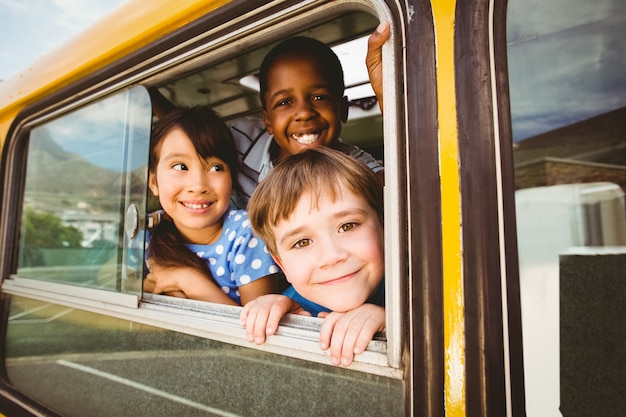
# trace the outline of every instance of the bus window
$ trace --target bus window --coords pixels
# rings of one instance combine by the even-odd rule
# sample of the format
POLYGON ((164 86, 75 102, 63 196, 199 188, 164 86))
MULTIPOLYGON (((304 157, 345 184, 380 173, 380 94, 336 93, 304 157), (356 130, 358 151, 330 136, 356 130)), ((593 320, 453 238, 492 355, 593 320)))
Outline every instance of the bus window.
POLYGON ((24 198, 19 245, 18 278, 47 281, 101 289, 139 293, 142 273, 142 243, 132 248, 125 247, 124 222, 129 207, 145 208, 145 190, 148 148, 151 120, 150 101, 145 87, 135 87, 33 127, 30 133, 27 153, 24 198))
MULTIPOLYGON (((383 126, 382 115, 368 79, 365 63, 367 40, 380 20, 356 4, 352 6, 328 4, 285 17, 279 7, 271 27, 251 14, 234 29, 217 14, 203 17, 213 23, 191 36, 189 42, 176 43, 166 38, 141 51, 152 56, 104 81, 102 91, 119 91, 101 100, 105 93, 86 84, 88 91, 80 92, 90 104, 57 110, 49 117, 44 109, 20 135, 29 135, 25 173, 23 225, 18 234, 19 255, 13 272, 2 288, 12 296, 9 330, 10 377, 28 391, 29 370, 20 366, 39 354, 64 356, 69 351, 63 339, 44 338, 25 349, 22 334, 67 333, 80 340, 99 340, 100 334, 111 332, 124 343, 77 345, 71 354, 100 356, 111 350, 123 355, 128 346, 145 346, 145 350, 161 349, 150 339, 168 336, 171 350, 184 349, 188 335, 221 351, 236 349, 266 365, 283 363, 285 357, 310 370, 357 379, 361 373, 378 386, 388 384, 375 401, 396 414, 402 407, 402 326, 399 303, 389 303, 386 332, 379 333, 347 369, 330 366, 329 352, 319 349, 321 319, 294 315, 285 316, 277 333, 260 346, 248 341, 238 318, 242 308, 144 292, 141 285, 145 231, 150 214, 160 207, 148 192, 146 170, 151 123, 164 115, 158 98, 165 98, 170 106, 208 105, 229 123, 242 117, 263 119, 258 87, 259 67, 266 53, 284 38, 301 35, 317 39, 332 47, 341 60, 350 107, 348 121, 342 126, 341 139, 366 151, 380 161, 397 152, 399 134, 383 134, 383 129, 397 129, 394 118, 383 126), (51 241, 33 222, 52 224, 55 240, 51 241), (111 293, 118 298, 126 296, 122 305, 109 301, 111 293), (82 320, 86 310, 99 318, 82 320)), ((402 226, 397 215, 385 222, 385 259, 403 259, 402 226)), ((399 298, 401 281, 407 278, 402 262, 385 264, 386 295, 399 298)), ((385 210, 400 213, 400 175, 392 174, 385 186, 385 210)), ((53 387, 44 380, 38 390, 44 403, 53 387)), ((290 390, 289 384, 274 382, 277 397, 290 390)), ((233 371, 233 379, 245 379, 245 367, 233 371)), ((207 378, 221 378, 218 365, 207 378)), ((274 369, 272 381, 280 380, 282 374, 274 369)), ((258 415, 273 415, 271 407, 258 415)), ((403 166, 397 163, 390 169, 399 170, 403 166)), ((395 85, 384 91, 391 94, 395 85)), ((201 401, 214 401, 206 396, 201 401)))
MULTIPOLYGON (((208 105, 218 113, 229 125, 236 121, 240 127, 245 119, 254 119, 254 125, 263 128, 262 107, 259 95, 259 68, 264 57, 276 44, 288 37, 305 36, 319 40, 330 46, 339 58, 344 72, 345 94, 349 100, 348 121, 343 124, 340 137, 343 142, 359 147, 381 162, 384 158, 384 145, 382 115, 368 77, 365 61, 368 38, 379 22, 371 14, 360 12, 350 12, 306 28, 284 29, 282 36, 259 42, 252 37, 245 39, 251 46, 233 55, 231 49, 216 48, 195 60, 174 67, 147 80, 156 119, 163 116, 168 109, 178 106, 208 105), (338 32, 337 27, 345 28, 338 32)), ((172 297, 144 293, 142 300, 153 303, 182 305, 181 301, 172 297)), ((151 198, 147 211, 152 212, 159 209, 158 200, 151 198)), ((388 222, 389 228, 393 227, 394 223, 388 222)), ((318 326, 309 326, 314 330, 318 326)))
MULTIPOLYGON (((248 341, 238 317, 242 308, 141 292, 145 214, 159 208, 154 200, 148 201, 146 170, 151 122, 159 116, 155 90, 175 105, 209 105, 229 122, 241 117, 260 117, 261 111, 255 79, 262 58, 279 40, 296 35, 312 36, 333 47, 344 62, 351 118, 343 127, 341 139, 366 150, 379 159, 387 158, 400 135, 383 135, 382 117, 368 85, 364 62, 366 39, 379 22, 359 4, 325 2, 294 14, 276 7, 271 18, 256 15, 245 1, 223 6, 246 11, 234 24, 219 13, 205 15, 201 32, 195 24, 189 42, 177 42, 189 34, 184 27, 172 38, 155 41, 140 52, 152 55, 129 70, 127 56, 109 69, 114 75, 99 90, 85 81, 79 95, 91 103, 68 112, 66 108, 59 117, 44 108, 18 135, 29 138, 24 179, 14 179, 23 195, 8 201, 24 202, 18 256, 10 278, 2 282, 6 300, 6 376, 14 389, 62 415, 334 415, 340 406, 342 415, 401 415, 407 407, 405 403, 403 327, 400 317, 400 303, 390 303, 386 333, 378 335, 349 367, 331 366, 328 353, 319 347, 321 319, 294 315, 283 318, 279 331, 260 347, 248 341), (102 295, 134 295, 135 305, 112 305, 102 295), (71 291, 77 288, 97 292, 92 299, 71 291), (44 223, 55 232, 52 241, 37 225, 44 223), (99 395, 76 397, 76 392, 95 392, 99 395), (95 102, 110 90, 122 91, 95 102), (132 213, 131 206, 136 208, 139 220, 132 213)), ((398 175, 389 175, 385 193, 385 208, 392 207, 385 229, 387 259, 404 259, 401 231, 398 175)), ((385 265, 388 295, 398 298, 403 261, 385 265)), ((394 128, 391 120, 383 129, 394 128)), ((403 169, 401 162, 391 169, 403 169)))
POLYGON ((626 3, 606 0, 591 3, 582 0, 545 2, 512 0, 508 2, 508 57, 514 148, 517 221, 523 332, 526 399, 528 416, 623 415, 626 411, 621 375, 626 371, 623 348, 626 332, 622 321, 626 303, 623 278, 626 262, 626 80, 623 69, 626 65, 626 51, 623 40, 626 36, 626 3))

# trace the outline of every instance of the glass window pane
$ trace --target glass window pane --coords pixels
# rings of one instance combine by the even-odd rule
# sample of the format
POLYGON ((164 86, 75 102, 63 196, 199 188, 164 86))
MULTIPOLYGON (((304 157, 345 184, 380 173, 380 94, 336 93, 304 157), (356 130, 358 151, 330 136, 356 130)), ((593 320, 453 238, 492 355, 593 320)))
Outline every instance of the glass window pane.
POLYGON ((135 87, 33 128, 29 140, 20 242, 18 276, 116 290, 133 290, 139 293, 142 262, 141 244, 128 245, 129 240, 124 236, 124 219, 130 203, 141 209, 145 207, 147 179, 147 164, 151 117, 149 96, 143 87, 135 87), (129 282, 129 264, 135 272, 133 283, 129 282))
MULTIPOLYGON (((22 392, 66 416, 98 416, 115 417, 138 416, 162 417, 177 416, 253 416, 257 417, 304 416, 383 416, 388 417, 404 415, 404 388, 401 380, 369 374, 327 364, 319 364, 229 344, 62 306, 18 297, 13 297, 6 337, 6 372, 12 384, 22 392)), ((181 321, 189 319, 181 314, 181 321)))
POLYGON ((626 269, 626 213, 624 195, 626 182, 626 3, 620 0, 558 0, 549 2, 534 0, 510 0, 508 4, 507 35, 516 182, 516 197, 522 309, 527 415, 531 417, 593 415, 624 415, 626 411, 622 385, 626 362, 623 348, 626 336, 623 320, 626 302, 623 277, 626 269))

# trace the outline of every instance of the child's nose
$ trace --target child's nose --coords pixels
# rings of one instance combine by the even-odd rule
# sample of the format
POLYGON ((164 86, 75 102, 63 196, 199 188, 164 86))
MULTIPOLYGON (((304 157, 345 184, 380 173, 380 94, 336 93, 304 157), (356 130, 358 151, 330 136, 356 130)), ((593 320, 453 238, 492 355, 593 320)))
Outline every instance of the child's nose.
POLYGON ((188 191, 198 193, 203 193, 207 192, 209 188, 209 184, 206 173, 199 171, 192 171, 188 176, 188 180, 187 187, 188 191))
POLYGON ((349 251, 333 237, 329 237, 320 241, 318 257, 321 263, 321 267, 329 267, 337 264, 343 261, 348 257, 349 251))
POLYGON ((312 103, 305 100, 303 100, 298 103, 296 110, 296 120, 307 120, 315 117, 317 113, 312 103))

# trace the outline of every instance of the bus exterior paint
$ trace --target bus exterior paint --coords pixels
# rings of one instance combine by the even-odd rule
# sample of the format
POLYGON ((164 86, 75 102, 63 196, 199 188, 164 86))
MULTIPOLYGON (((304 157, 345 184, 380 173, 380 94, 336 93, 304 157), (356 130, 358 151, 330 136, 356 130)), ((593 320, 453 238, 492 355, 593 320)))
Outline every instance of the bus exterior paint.
MULTIPOLYGON (((612 342, 623 336, 615 324, 624 303, 612 280, 624 261, 626 160, 623 156, 625 86, 621 96, 594 100, 594 112, 580 116, 579 95, 539 99, 551 84, 574 85, 589 78, 587 68, 619 68, 619 53, 608 53, 598 45, 620 45, 612 36, 626 13, 618 3, 600 0, 594 11, 603 19, 590 22, 586 2, 579 0, 557 26, 542 24, 539 8, 549 17, 553 2, 510 0, 430 0, 274 1, 130 0, 94 26, 0 85, 0 134, 3 188, 0 215, 1 327, 0 412, 10 415, 56 415, 71 408, 62 389, 50 391, 48 376, 88 374, 99 377, 79 386, 91 389, 106 379, 134 389, 145 390, 164 402, 158 411, 183 406, 224 415, 368 415, 483 417, 559 416, 577 410, 602 413, 602 402, 620 408, 621 394, 596 390, 575 385, 589 377, 611 378, 611 371, 594 375, 594 369, 623 369, 612 342), (125 225, 141 236, 150 211, 142 165, 148 152, 135 162, 133 150, 145 146, 155 114, 154 88, 176 104, 212 104, 228 120, 260 114, 257 92, 239 81, 255 77, 263 55, 280 40, 295 33, 314 36, 332 45, 367 37, 382 19, 391 24, 391 39, 383 46, 385 110, 384 115, 356 100, 363 118, 346 122, 341 137, 379 154, 385 163, 385 222, 387 333, 373 341, 348 369, 330 367, 318 344, 319 324, 313 318, 287 317, 279 332, 260 347, 250 346, 237 320, 237 307, 217 306, 141 292, 141 279, 126 279, 135 253, 142 265, 144 242, 125 238, 125 225), (57 215, 59 231, 71 224, 115 237, 88 240, 104 247, 78 246, 72 254, 87 254, 90 261, 113 252, 111 288, 97 280, 109 261, 44 265, 43 280, 38 265, 65 256, 62 247, 30 247, 25 224, 40 213, 57 215), (54 152, 64 157, 54 161, 59 178, 67 169, 89 185, 90 173, 110 173, 114 193, 93 188, 73 200, 54 188, 46 195, 26 178, 54 152), (100 153, 99 141, 84 133, 70 138, 67 150, 49 138, 79 125, 73 118, 96 119, 104 110, 119 111, 124 122, 119 144, 100 153), (551 122, 559 116, 567 121, 527 138, 519 132, 531 121, 551 122), (599 294, 607 307, 599 317, 576 310, 599 294), (550 217, 560 213, 558 192, 567 192, 570 218, 557 226, 550 217), (67 353, 59 336, 102 344, 67 353), (605 287, 585 281, 580 264, 605 268, 593 276, 606 281, 605 287), (544 74, 560 78, 562 71, 580 67, 566 83, 538 82, 544 74), (31 368, 47 391, 29 393, 31 368), (231 393, 221 385, 251 389, 225 405, 231 393), (149 378, 157 363, 171 369, 162 376, 149 378), (104 214, 113 214, 113 232, 104 229, 109 219, 104 214), (590 54, 560 62, 570 52, 590 54), (561 268, 568 277, 570 286, 562 285, 561 268), (584 33, 574 48, 567 42, 584 33), (560 65, 545 65, 547 54, 560 65), (582 317, 595 324, 581 329, 582 317), (559 239, 573 230, 579 234, 569 239, 559 239), (32 324, 51 332, 27 330, 32 324), (109 158, 123 168, 111 169, 109 158), (543 386, 544 373, 552 382, 543 386), (598 338, 591 330, 605 330, 598 338)), ((141 414, 150 404, 124 399, 123 409, 105 397, 104 409, 118 415, 141 414)), ((601 83, 615 73, 607 70, 590 87, 597 94, 623 90, 601 83)), ((115 126, 86 124, 93 131, 115 126)))

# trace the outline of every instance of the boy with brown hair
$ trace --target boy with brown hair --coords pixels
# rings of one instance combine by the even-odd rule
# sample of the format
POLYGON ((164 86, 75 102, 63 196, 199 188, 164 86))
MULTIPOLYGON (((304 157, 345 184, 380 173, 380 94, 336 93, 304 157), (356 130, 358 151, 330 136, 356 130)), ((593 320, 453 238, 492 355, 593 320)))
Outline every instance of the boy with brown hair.
POLYGON ((281 317, 287 312, 324 318, 320 336, 320 347, 324 350, 330 349, 331 364, 347 366, 351 364, 355 354, 363 353, 374 334, 385 329, 384 295, 383 205, 382 189, 374 173, 363 164, 351 157, 327 147, 310 149, 286 158, 259 184, 249 203, 249 215, 254 232, 265 241, 270 253, 292 286, 281 294, 262 295, 244 306, 240 318, 250 341, 260 344, 269 336, 276 332, 281 317))

